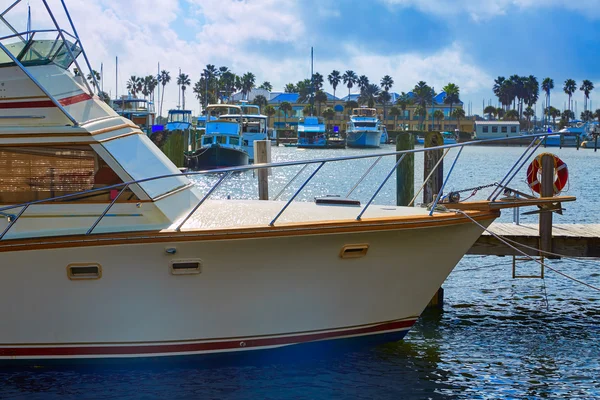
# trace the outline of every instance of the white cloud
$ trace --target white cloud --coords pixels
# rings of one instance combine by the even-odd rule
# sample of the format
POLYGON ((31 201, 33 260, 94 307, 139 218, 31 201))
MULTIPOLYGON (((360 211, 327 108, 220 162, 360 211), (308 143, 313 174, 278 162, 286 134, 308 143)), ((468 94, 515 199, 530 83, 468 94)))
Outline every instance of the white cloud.
POLYGON ((444 16, 451 16, 463 13, 470 15, 473 20, 477 21, 484 20, 499 15, 509 14, 517 9, 553 8, 551 7, 561 8, 572 11, 578 12, 589 18, 600 18, 600 8, 597 0, 489 0, 381 0, 392 6, 411 7, 416 8, 424 12, 444 16))
MULTIPOLYGON (((467 95, 491 87, 493 80, 488 74, 474 65, 465 57, 465 53, 458 44, 454 44, 450 47, 432 54, 422 54, 414 53, 382 55, 372 53, 347 43, 346 48, 349 58, 326 63, 326 71, 337 69, 343 73, 346 69, 354 70, 358 75, 365 74, 375 83, 379 84, 379 80, 385 75, 391 75, 395 83, 392 90, 397 92, 404 91, 409 92, 419 80, 425 81, 439 92, 449 82, 457 84, 461 90, 461 94, 467 95)), ((338 91, 342 96, 345 90, 338 87, 338 91)))

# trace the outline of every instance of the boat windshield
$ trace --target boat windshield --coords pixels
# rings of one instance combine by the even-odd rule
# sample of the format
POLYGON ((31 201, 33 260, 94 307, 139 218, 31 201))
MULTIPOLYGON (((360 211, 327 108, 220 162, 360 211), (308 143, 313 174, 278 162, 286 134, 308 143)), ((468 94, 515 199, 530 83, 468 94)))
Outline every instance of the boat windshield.
POLYGON ((190 123, 191 112, 177 111, 170 111, 169 114, 168 118, 168 122, 181 122, 190 123))
POLYGON ((357 109, 353 109, 353 115, 358 116, 371 117, 375 117, 376 115, 376 109, 372 108, 359 108, 357 109))
MULTIPOLYGON (((69 48, 75 58, 82 52, 81 48, 68 41, 63 41, 59 39, 53 40, 33 40, 34 34, 30 39, 11 43, 1 42, 15 58, 25 66, 36 66, 41 65, 54 64, 66 70, 74 61, 74 59, 69 52, 69 48)), ((10 57, 4 51, 0 51, 0 66, 13 65, 14 63, 10 57)))
POLYGON ((376 122, 367 122, 361 121, 359 122, 355 122, 354 125, 356 127, 376 127, 376 122))

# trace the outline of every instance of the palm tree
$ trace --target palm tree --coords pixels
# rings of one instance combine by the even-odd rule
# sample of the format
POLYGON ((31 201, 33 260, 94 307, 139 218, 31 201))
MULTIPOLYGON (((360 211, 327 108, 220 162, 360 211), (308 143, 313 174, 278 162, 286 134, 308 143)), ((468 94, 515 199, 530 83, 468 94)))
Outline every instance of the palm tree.
POLYGON ((296 87, 293 83, 289 83, 285 85, 284 90, 285 93, 295 93, 297 92, 296 87))
POLYGON ((139 78, 135 76, 131 76, 129 80, 127 81, 126 86, 132 97, 137 98, 138 84, 138 82, 139 78))
POLYGON ((504 116, 504 120, 513 121, 515 121, 519 119, 519 114, 517 110, 513 109, 507 111, 504 116))
POLYGON ((594 114, 592 111, 588 110, 584 110, 581 114, 581 118, 584 122, 588 122, 593 120, 594 118, 594 114))
POLYGON ((502 119, 504 117, 505 111, 502 107, 497 107, 495 115, 496 115, 498 119, 502 119))
POLYGON ((314 73, 312 77, 312 84, 314 88, 314 91, 315 93, 322 90, 323 86, 324 80, 323 76, 319 73, 317 72, 318 73, 314 73))
POLYGON ((561 115, 561 120, 563 120, 566 124, 564 125, 568 125, 571 119, 574 119, 574 115, 573 111, 569 110, 564 110, 561 115))
POLYGON ((350 70, 347 70, 342 77, 343 82, 347 85, 348 91, 348 100, 350 100, 350 95, 352 87, 357 83, 358 79, 358 78, 355 72, 350 70))
POLYGON ((380 84, 384 91, 386 91, 386 92, 390 90, 394 83, 392 76, 386 75, 381 79, 380 84))
POLYGON ((289 102, 285 101, 279 105, 279 109, 284 112, 284 122, 287 126, 287 122, 288 112, 292 111, 292 106, 289 102))
POLYGON ((591 91, 595 88, 594 87, 593 83, 589 80, 583 80, 581 85, 580 90, 584 92, 584 111, 588 110, 587 109, 587 105, 591 91))
POLYGON ((297 102, 302 103, 306 102, 311 101, 313 97, 312 87, 312 83, 310 79, 305 79, 300 81, 295 85, 298 96, 297 102))
POLYGON ((441 121, 444 119, 444 115, 443 111, 439 110, 435 110, 433 117, 435 118, 433 119, 438 121, 438 124, 440 128, 440 130, 442 129, 441 125, 441 121))
POLYGON ((318 109, 317 115, 320 115, 321 107, 322 104, 327 102, 328 98, 326 93, 324 91, 320 90, 316 92, 314 100, 317 103, 318 109))
POLYGON ((357 84, 362 92, 363 89, 370 84, 369 78, 365 75, 361 75, 357 80, 357 84))
POLYGON ((550 105, 548 114, 553 120, 553 126, 556 127, 555 119, 561 115, 561 114, 560 110, 551 106, 550 105))
POLYGON ((162 109, 164 98, 165 85, 169 83, 171 79, 170 74, 167 70, 162 70, 159 75, 158 77, 158 81, 162 86, 162 92, 163 94, 161 98, 161 102, 160 107, 159 116, 162 116, 162 109))
POLYGON ((266 91, 271 92, 273 88, 271 83, 269 81, 265 81, 257 88, 261 89, 266 90, 266 91))
MULTIPOLYGON (((434 101, 435 93, 434 89, 428 86, 425 81, 421 81, 413 88, 413 100, 415 104, 426 109, 429 106, 433 106, 434 101)), ((426 116, 426 113, 417 114, 417 115, 426 116)), ((424 123, 424 119, 421 119, 420 123, 422 124, 424 123)))
POLYGON ((275 109, 272 105, 267 105, 264 109, 263 111, 269 118, 275 115, 277 111, 275 109))
POLYGON ((532 75, 523 78, 524 84, 524 100, 528 107, 533 107, 537 102, 539 98, 539 85, 538 81, 536 77, 532 75))
POLYGON ((523 114, 526 118, 528 122, 528 131, 530 128, 530 123, 531 117, 533 117, 535 113, 532 107, 530 106, 529 106, 524 110, 523 114))
POLYGON ((391 99, 391 95, 390 95, 389 91, 385 90, 383 92, 382 90, 377 98, 378 102, 383 105, 383 113, 384 125, 387 121, 386 106, 391 99))
POLYGON ((453 111, 452 116, 453 117, 457 119, 457 124, 459 132, 460 130, 460 120, 466 116, 464 109, 460 108, 458 108, 453 111))
POLYGON ((335 115, 335 111, 330 107, 328 107, 323 110, 323 117, 327 120, 325 121, 330 121, 335 115))
POLYGON ((206 105, 211 103, 212 101, 210 100, 211 94, 208 92, 206 90, 205 78, 200 78, 194 85, 192 91, 196 96, 195 96, 199 103, 201 107, 205 108, 206 105), (207 97, 205 100, 205 96, 207 97))
POLYGON ((397 128, 397 119, 402 113, 401 109, 399 107, 393 106, 390 108, 389 115, 392 116, 394 119, 394 130, 398 129, 397 128))
POLYGON ((333 70, 328 76, 328 80, 333 89, 333 96, 335 97, 336 90, 338 86, 342 79, 342 78, 339 71, 335 70, 333 70))
POLYGON ((427 116, 427 112, 426 108, 420 105, 418 105, 415 110, 414 113, 416 116, 420 117, 421 130, 425 130, 424 128, 424 124, 421 122, 425 120, 427 116))
POLYGON ((345 103, 345 109, 348 115, 351 115, 353 109, 358 108, 359 104, 355 101, 354 100, 350 100, 345 103))
POLYGON ((312 111, 312 106, 309 104, 308 104, 303 107, 303 116, 312 116, 313 110, 312 111))
POLYGON ((358 100, 359 104, 368 104, 369 107, 375 107, 376 100, 380 93, 380 89, 378 85, 374 84, 368 84, 362 88, 358 100))
POLYGON ((490 105, 486 107, 485 108, 483 111, 485 114, 488 114, 488 119, 491 120, 492 120, 492 115, 495 115, 497 111, 495 107, 490 105))
POLYGON ((449 83, 441 89, 446 93, 446 97, 444 99, 444 104, 448 104, 450 108, 449 115, 452 115, 453 108, 453 104, 459 103, 460 101, 459 97, 460 93, 460 89, 456 84, 452 83, 449 83))
MULTIPOLYGON (((226 99, 228 103, 231 96, 236 90, 236 78, 237 78, 235 74, 229 71, 225 71, 220 74, 219 81, 219 85, 223 92, 224 96, 221 97, 221 101, 225 102, 226 99)), ((220 67, 223 68, 225 67, 220 67)))
POLYGON ((541 86, 546 95, 546 103, 545 107, 546 109, 551 106, 550 105, 550 93, 551 91, 554 87, 554 82, 552 78, 546 77, 542 82, 541 86))
POLYGON ((568 80, 565 80, 563 89, 566 94, 568 95, 569 103, 568 109, 571 110, 571 98, 573 94, 576 90, 577 85, 575 80, 571 79, 566 79, 568 80))
POLYGON ((241 80, 242 86, 241 91, 242 89, 242 95, 247 99, 249 94, 254 87, 255 85, 255 76, 252 72, 247 72, 242 76, 241 80))
POLYGON ((408 105, 412 104, 412 100, 410 96, 406 93, 405 92, 401 92, 400 96, 398 97, 396 101, 396 105, 398 105, 402 111, 401 116, 402 114, 403 125, 403 129, 404 127, 404 118, 406 109, 408 105))
MULTIPOLYGON (((92 87, 96 87, 96 84, 93 82, 99 82, 101 78, 100 74, 95 70, 92 70, 91 73, 88 74, 86 78, 92 86, 92 87)), ((99 89, 101 88, 97 87, 98 90, 101 90, 99 89)))
POLYGON ((254 98, 253 103, 259 106, 261 109, 268 104, 268 101, 266 97, 262 95, 256 95, 254 98))
POLYGON ((185 110, 185 91, 187 87, 188 86, 192 84, 188 75, 183 73, 180 73, 177 78, 177 83, 180 87, 181 92, 182 96, 182 109, 185 110))

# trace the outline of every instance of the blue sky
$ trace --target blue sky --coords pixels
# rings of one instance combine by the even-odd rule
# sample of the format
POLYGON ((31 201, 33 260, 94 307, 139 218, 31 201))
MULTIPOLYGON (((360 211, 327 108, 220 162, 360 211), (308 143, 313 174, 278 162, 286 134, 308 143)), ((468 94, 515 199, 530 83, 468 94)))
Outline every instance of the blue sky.
MULTIPOLYGON (((566 99, 561 87, 566 78, 592 80, 599 88, 592 94, 593 108, 600 108, 600 0, 262 0, 130 0, 126 2, 107 0, 66 0, 95 69, 102 63, 105 71, 105 90, 123 95, 128 76, 156 73, 158 63, 175 77, 180 67, 195 82, 206 64, 227 65, 236 73, 254 72, 258 83, 268 79, 280 91, 286 83, 310 77, 310 46, 315 48, 315 70, 326 76, 334 69, 342 71, 350 69, 377 82, 387 73, 395 79, 394 92, 409 91, 421 79, 440 90, 448 81, 460 85, 463 102, 472 102, 474 113, 481 113, 482 100, 496 102, 491 90, 493 79, 500 75, 536 75, 540 81, 547 75, 555 80, 552 104, 562 107, 566 99), (115 83, 115 56, 119 56, 119 82, 115 83)), ((167 88, 165 108, 174 107, 178 101, 176 85, 172 82, 167 88)), ((199 109, 189 89, 186 96, 188 108, 199 109)), ((583 95, 579 90, 575 96, 580 113, 583 109, 583 95)), ((347 94, 346 87, 338 87, 337 95, 347 94)), ((327 83, 325 89, 333 92, 327 83)))

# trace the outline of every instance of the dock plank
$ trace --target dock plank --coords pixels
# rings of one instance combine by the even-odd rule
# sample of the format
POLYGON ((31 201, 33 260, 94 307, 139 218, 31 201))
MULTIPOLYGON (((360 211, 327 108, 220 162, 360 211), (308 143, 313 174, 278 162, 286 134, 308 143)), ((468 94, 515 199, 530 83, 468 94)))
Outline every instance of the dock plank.
MULTIPOLYGON (((600 224, 554 224, 552 232, 552 252, 568 256, 589 257, 600 257, 600 224)), ((495 234, 534 248, 539 248, 539 224, 493 223, 489 229, 495 234)), ((521 254, 506 245, 489 233, 485 231, 467 254, 508 256, 521 254)), ((530 255, 537 255, 535 251, 522 249, 530 255)))

